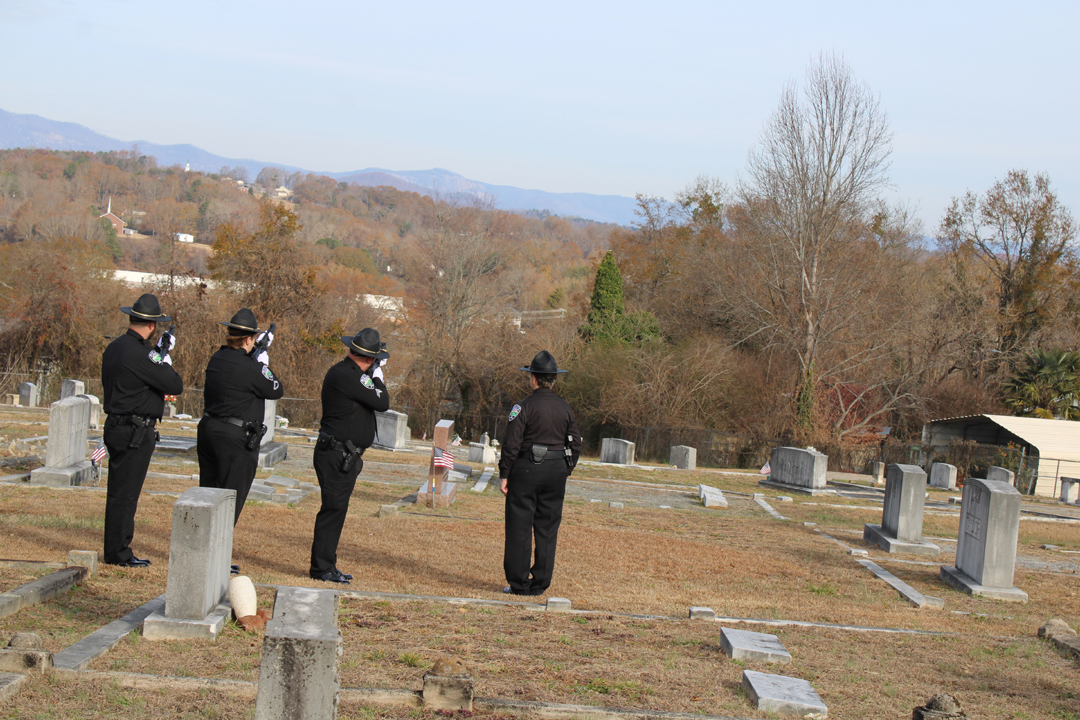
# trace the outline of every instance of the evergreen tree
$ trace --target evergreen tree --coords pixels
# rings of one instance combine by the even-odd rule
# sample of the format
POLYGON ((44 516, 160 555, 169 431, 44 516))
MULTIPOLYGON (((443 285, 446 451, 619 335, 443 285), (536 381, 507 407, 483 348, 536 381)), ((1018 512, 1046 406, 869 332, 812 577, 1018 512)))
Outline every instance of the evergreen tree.
POLYGON ((1044 350, 1037 349, 1025 356, 1025 363, 1003 387, 1006 405, 1020 416, 1054 419, 1080 420, 1080 353, 1059 349, 1044 350))
POLYGON ((582 335, 587 342, 598 340, 611 340, 622 343, 639 343, 660 338, 660 326, 652 313, 646 311, 628 314, 624 310, 622 279, 613 252, 609 250, 599 265, 590 302, 590 308, 585 325, 581 329, 582 335))

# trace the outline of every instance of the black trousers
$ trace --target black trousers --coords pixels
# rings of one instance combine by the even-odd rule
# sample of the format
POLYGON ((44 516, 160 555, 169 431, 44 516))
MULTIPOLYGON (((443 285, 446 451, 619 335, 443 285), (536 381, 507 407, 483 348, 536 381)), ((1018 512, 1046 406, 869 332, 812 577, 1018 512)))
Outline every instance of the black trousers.
POLYGON ((362 458, 357 458, 347 473, 340 470, 342 452, 315 447, 313 462, 320 486, 322 504, 315 521, 309 575, 315 578, 336 568, 337 549, 347 513, 350 498, 363 465, 362 458))
POLYGON ((200 487, 236 490, 236 499, 234 525, 239 518, 252 484, 257 468, 259 451, 258 446, 251 450, 246 449, 248 434, 243 428, 220 419, 203 417, 198 426, 197 437, 197 450, 200 472, 200 487))
POLYGON ((541 464, 533 464, 528 457, 518 457, 511 469, 505 501, 505 528, 504 573, 513 593, 517 594, 542 595, 551 584, 556 552, 558 530, 560 526, 568 469, 562 455, 546 458, 541 464))
POLYGON ((138 448, 128 448, 136 427, 109 416, 106 420, 103 433, 104 441, 109 454, 109 462, 104 527, 104 551, 102 560, 106 563, 124 563, 135 557, 130 547, 133 537, 138 500, 156 444, 155 429, 147 428, 144 432, 144 438, 138 448))

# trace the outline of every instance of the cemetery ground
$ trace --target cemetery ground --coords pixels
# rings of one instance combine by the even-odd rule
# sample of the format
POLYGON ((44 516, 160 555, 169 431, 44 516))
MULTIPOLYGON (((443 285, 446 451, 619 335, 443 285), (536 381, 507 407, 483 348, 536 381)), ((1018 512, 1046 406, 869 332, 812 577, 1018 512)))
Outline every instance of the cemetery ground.
MULTIPOLYGON (((806 679, 836 718, 907 718, 934 693, 950 692, 973 718, 1080 718, 1080 665, 1037 636, 1038 628, 1053 617, 1080 626, 1080 511, 1054 503, 1027 503, 1021 520, 1015 585, 1030 595, 1027 605, 966 596, 939 581, 939 566, 954 564, 959 508, 946 502, 960 492, 930 490, 923 534, 943 548, 939 559, 885 553, 862 542, 862 525, 881 522, 881 493, 871 489, 846 495, 801 496, 758 487, 756 473, 582 464, 568 486, 553 587, 546 597, 519 598, 502 595, 503 502, 495 480, 482 494, 469 491, 477 476, 463 484, 452 507, 434 510, 405 503, 395 515, 379 509, 414 493, 426 476, 430 447, 417 443, 413 452, 368 451, 339 549, 339 568, 357 576, 342 592, 338 623, 343 636, 341 718, 435 718, 423 709, 381 705, 355 688, 421 689, 424 671, 442 656, 464 661, 481 697, 764 719, 739 688, 744 668, 806 679), (776 634, 793 657, 789 666, 730 660, 720 649, 720 627, 776 634), (857 563, 848 548, 857 549, 926 596, 942 597, 945 609, 918 609, 857 563), (696 497, 699 482, 722 489, 730 502, 727 509, 704 509, 696 497), (547 612, 542 604, 549 596, 570 598, 574 613, 547 612), (719 620, 687 620, 690 606, 712 607, 719 620), (777 520, 751 498, 758 491, 785 520, 777 520)), ((36 674, 0 707, 0 718, 252 717, 262 638, 232 623, 216 642, 148 641, 135 632, 80 673, 36 674)), ((133 548, 155 563, 145 570, 99 566, 99 574, 68 593, 0 619, 0 641, 23 630, 41 635, 48 651, 57 652, 165 592, 173 501, 199 470, 193 456, 158 454, 141 498, 133 548)), ((0 558, 63 563, 70 549, 100 549, 105 493, 101 487, 53 488, 0 483, 0 558)), ((258 586, 260 605, 272 608, 274 585, 331 587, 306 577, 317 498, 315 494, 298 504, 248 503, 235 531, 233 559, 258 586)), ((314 483, 308 433, 288 434, 289 459, 258 477, 279 474, 314 483)), ((0 569, 0 590, 7 591, 54 568, 6 561, 0 569)), ((0 436, 28 438, 46 433, 19 425, 0 414, 0 436)), ((532 717, 539 710, 479 707, 473 717, 532 717)), ((181 423, 165 423, 165 433, 184 434, 181 423)))

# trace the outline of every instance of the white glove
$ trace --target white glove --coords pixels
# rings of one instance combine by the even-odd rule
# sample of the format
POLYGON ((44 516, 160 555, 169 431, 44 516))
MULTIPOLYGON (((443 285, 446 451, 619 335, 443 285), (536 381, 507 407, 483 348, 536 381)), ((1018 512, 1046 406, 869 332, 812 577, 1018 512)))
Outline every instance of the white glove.
POLYGON ((175 345, 176 341, 175 335, 171 334, 163 334, 159 338, 155 347, 162 355, 169 353, 175 345))
POLYGON ((384 380, 383 372, 381 366, 376 366, 372 373, 372 377, 377 379, 384 380))
POLYGON ((256 357, 257 362, 268 366, 269 363, 268 354, 265 350, 256 357))
POLYGON ((257 344, 262 341, 265 336, 266 339, 266 347, 268 348, 272 343, 274 338, 274 334, 267 331, 259 335, 256 341, 257 344))
POLYGON ((172 363, 171 356, 167 354, 165 354, 162 358, 162 363, 165 364, 172 366, 172 363))

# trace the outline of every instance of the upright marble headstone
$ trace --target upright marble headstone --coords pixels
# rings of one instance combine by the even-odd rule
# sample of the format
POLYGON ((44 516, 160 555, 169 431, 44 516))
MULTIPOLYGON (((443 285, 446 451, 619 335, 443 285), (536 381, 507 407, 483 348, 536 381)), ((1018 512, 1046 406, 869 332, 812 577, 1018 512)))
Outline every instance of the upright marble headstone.
POLYGON ((39 400, 38 388, 35 383, 26 382, 22 382, 19 387, 20 406, 25 407, 37 407, 39 400))
POLYGON ((53 403, 50 407, 49 420, 49 432, 46 451, 45 466, 31 471, 31 483, 50 485, 82 485, 92 478, 93 470, 91 462, 87 458, 87 438, 90 422, 90 402, 87 398, 73 396, 53 403))
POLYGON ((469 442, 469 453, 468 460, 472 463, 478 463, 486 465, 494 465, 497 461, 494 449, 489 445, 482 443, 477 443, 469 442))
POLYGON ((940 578, 952 587, 974 595, 1015 602, 1027 603, 1027 593, 1013 586, 1021 502, 1021 494, 1011 485, 1002 481, 969 478, 964 484, 955 567, 941 566, 940 578))
POLYGON ((450 448, 454 433, 454 422, 450 420, 440 420, 434 428, 432 454, 429 465, 429 479, 417 492, 417 503, 431 507, 447 507, 456 499, 456 484, 446 481, 454 465, 453 452, 450 448))
POLYGON ((79 396, 90 400, 90 418, 89 423, 91 429, 100 429, 102 425, 101 416, 101 404, 97 396, 89 394, 83 394, 79 396))
POLYGON ((376 435, 373 446, 383 449, 394 450, 406 450, 410 434, 408 426, 408 415, 391 410, 383 412, 376 412, 376 435))
POLYGON ((600 462, 611 463, 623 465, 634 465, 635 443, 626 440, 614 438, 603 438, 602 441, 600 462))
POLYGON ((900 552, 936 556, 940 553, 940 547, 924 540, 922 536, 923 517, 925 504, 926 473, 918 465, 888 464, 887 469, 882 525, 864 524, 864 542, 876 544, 888 553, 900 552))
POLYGON ((883 462, 875 461, 871 463, 871 476, 873 477, 875 484, 879 485, 885 483, 885 472, 886 464, 883 462))
POLYGON ((217 639, 229 610, 223 603, 228 587, 233 540, 236 491, 216 488, 193 487, 183 492, 174 504, 173 509, 165 613, 152 613, 144 622, 144 637, 151 640, 191 638, 217 639))
POLYGON ((826 493, 826 474, 828 460, 827 456, 815 450, 789 447, 772 448, 769 466, 769 475, 767 479, 761 480, 758 484, 813 495, 826 493))
POLYGON ((273 400, 264 400, 264 409, 263 424, 266 428, 266 432, 262 437, 260 443, 258 467, 271 467, 286 458, 288 453, 288 444, 275 441, 277 399, 273 400))
POLYGON ((956 484, 957 470, 954 465, 943 463, 933 463, 931 467, 930 480, 930 486, 945 489, 956 489, 956 484))
POLYGON ((1007 483, 1010 485, 1015 485, 1015 473, 1012 471, 1002 467, 994 466, 990 466, 987 471, 987 480, 999 481, 1007 483))
POLYGON ((489 434, 485 431, 480 438, 480 442, 484 445, 490 446, 491 444, 489 434))
POLYGON ((63 379, 61 387, 61 394, 60 399, 62 400, 73 396, 85 394, 85 389, 83 381, 72 379, 63 379))
POLYGON ((670 463, 680 469, 696 469, 696 448, 688 446, 678 445, 680 446, 672 446, 670 450, 670 463))

